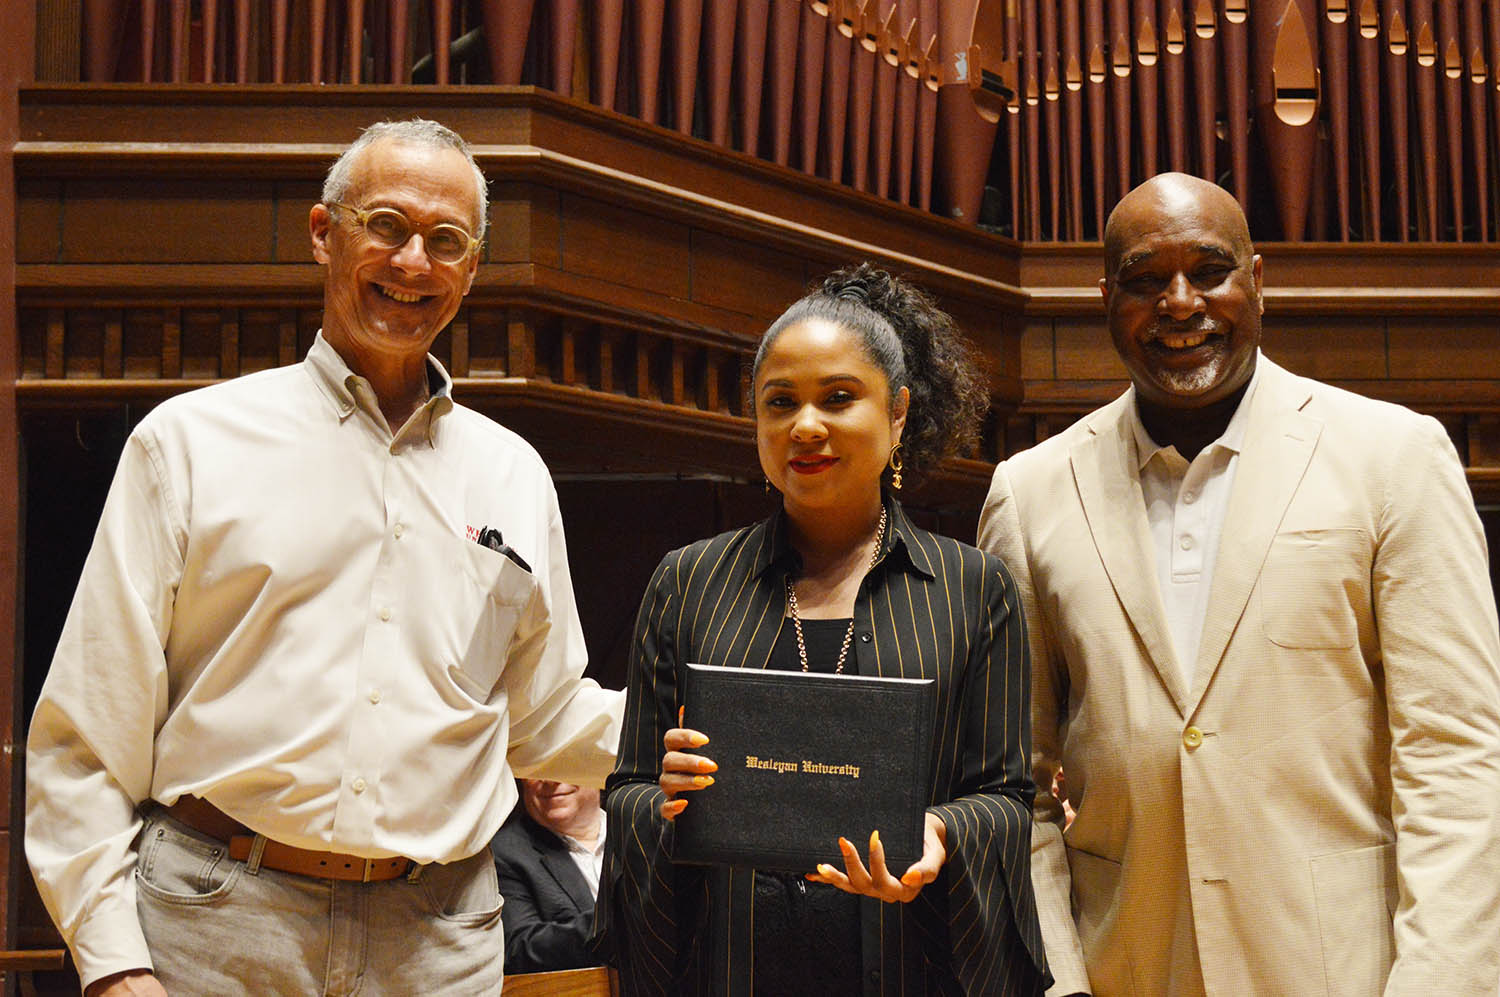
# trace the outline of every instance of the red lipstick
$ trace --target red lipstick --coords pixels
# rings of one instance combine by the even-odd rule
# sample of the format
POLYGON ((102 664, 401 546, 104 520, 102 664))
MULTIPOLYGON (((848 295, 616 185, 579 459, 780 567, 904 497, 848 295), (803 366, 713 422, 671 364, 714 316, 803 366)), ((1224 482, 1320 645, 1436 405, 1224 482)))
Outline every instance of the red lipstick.
POLYGON ((814 474, 819 473, 827 469, 837 462, 837 457, 820 455, 809 456, 792 458, 789 463, 793 470, 802 474, 814 474))

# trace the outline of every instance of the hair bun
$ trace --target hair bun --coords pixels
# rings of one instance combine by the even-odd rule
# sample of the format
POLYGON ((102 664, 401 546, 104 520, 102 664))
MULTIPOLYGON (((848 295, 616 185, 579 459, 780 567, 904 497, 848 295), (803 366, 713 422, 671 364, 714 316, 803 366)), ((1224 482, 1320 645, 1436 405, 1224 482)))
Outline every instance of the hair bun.
POLYGON ((896 290, 893 277, 886 271, 877 268, 866 262, 853 267, 848 267, 835 271, 824 278, 820 289, 822 293, 832 298, 856 301, 866 305, 883 315, 890 316, 896 290))

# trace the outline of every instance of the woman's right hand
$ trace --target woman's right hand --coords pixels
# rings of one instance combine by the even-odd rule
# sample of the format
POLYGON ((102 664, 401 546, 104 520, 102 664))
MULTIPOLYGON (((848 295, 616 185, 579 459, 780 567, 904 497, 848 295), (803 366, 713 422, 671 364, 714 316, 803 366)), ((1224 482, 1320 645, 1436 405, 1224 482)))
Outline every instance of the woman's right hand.
MULTIPOLYGON (((709 758, 700 754, 689 753, 688 749, 696 749, 708 743, 708 737, 699 731, 679 726, 668 730, 664 736, 665 751, 658 784, 667 798, 660 811, 663 818, 671 821, 686 808, 688 800, 675 798, 679 793, 701 789, 713 784, 714 780, 710 773, 717 771, 717 765, 709 758)), ((683 722, 683 714, 680 708, 678 720, 680 726, 683 722)))

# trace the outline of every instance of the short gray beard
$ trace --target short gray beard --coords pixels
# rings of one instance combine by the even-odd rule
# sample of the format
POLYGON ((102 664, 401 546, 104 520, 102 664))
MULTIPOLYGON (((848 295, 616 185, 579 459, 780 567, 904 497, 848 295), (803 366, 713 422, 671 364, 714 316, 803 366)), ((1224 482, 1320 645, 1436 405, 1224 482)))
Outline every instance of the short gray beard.
POLYGON ((1190 371, 1160 371, 1159 376, 1164 386, 1175 394, 1186 395, 1196 395, 1206 391, 1213 386, 1220 372, 1220 362, 1216 359, 1210 363, 1190 371))

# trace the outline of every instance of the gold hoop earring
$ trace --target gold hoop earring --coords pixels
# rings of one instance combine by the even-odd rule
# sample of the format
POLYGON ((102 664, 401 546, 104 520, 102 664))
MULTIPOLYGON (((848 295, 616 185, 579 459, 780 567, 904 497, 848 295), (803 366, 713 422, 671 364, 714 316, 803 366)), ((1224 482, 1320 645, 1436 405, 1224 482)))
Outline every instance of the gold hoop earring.
POLYGON ((902 487, 902 475, 903 465, 900 455, 902 444, 898 441, 891 449, 888 463, 892 471, 891 484, 893 489, 899 491, 902 487))

